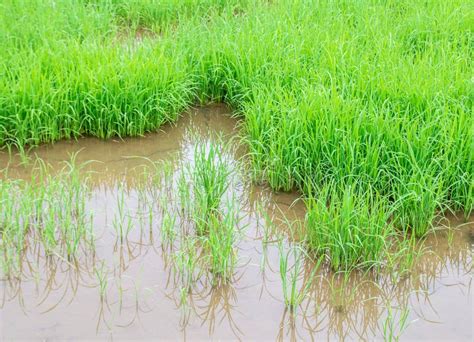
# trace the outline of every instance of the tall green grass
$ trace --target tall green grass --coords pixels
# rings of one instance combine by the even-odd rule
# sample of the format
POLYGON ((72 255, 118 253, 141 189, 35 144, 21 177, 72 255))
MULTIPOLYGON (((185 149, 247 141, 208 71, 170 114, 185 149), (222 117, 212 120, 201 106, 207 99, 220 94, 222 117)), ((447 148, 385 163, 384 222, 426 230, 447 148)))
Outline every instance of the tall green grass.
MULTIPOLYGON (((24 146, 87 135, 102 137, 140 135, 177 119, 180 112, 192 104, 218 100, 230 104, 243 119, 243 133, 257 180, 267 182, 276 190, 298 189, 309 196, 309 185, 327 189, 336 204, 323 209, 324 196, 310 206, 309 226, 316 231, 325 221, 317 221, 327 214, 342 215, 347 188, 354 189, 350 196, 357 217, 367 213, 376 231, 391 204, 396 207, 389 221, 398 229, 412 231, 419 237, 430 229, 433 218, 447 209, 463 211, 467 217, 473 209, 473 178, 474 136, 472 65, 473 56, 471 20, 474 10, 469 1, 315 1, 188 1, 37 1, 6 0, 0 6, 0 146, 24 146), (370 201, 378 197, 387 204, 369 209, 370 201), (133 32, 145 29, 151 33, 137 40, 133 32)), ((365 254, 348 256, 341 250, 341 258, 336 264, 367 262, 365 254)))
POLYGON ((230 146, 225 144, 222 137, 217 137, 215 141, 196 141, 192 157, 193 165, 187 167, 192 193, 188 200, 190 204, 185 204, 184 208, 191 208, 191 220, 194 224, 195 233, 202 244, 206 256, 205 261, 212 276, 213 285, 225 284, 231 281, 237 259, 237 252, 235 247, 239 230, 240 219, 238 203, 236 197, 233 179, 237 170, 231 164, 231 160, 229 160, 230 146))
POLYGON ((231 170, 229 166, 226 162, 220 146, 214 143, 203 143, 196 144, 194 154, 194 168, 191 172, 192 183, 194 203, 194 218, 198 232, 200 234, 208 232, 210 228, 215 224, 212 220, 218 219, 223 201, 223 197, 230 184, 230 178, 231 170))
POLYGON ((384 202, 370 193, 364 194, 359 194, 351 186, 340 191, 328 186, 321 189, 315 197, 308 200, 308 212, 306 218, 306 242, 309 248, 319 254, 327 256, 330 264, 335 270, 342 269, 349 269, 355 265, 371 267, 380 265, 389 249, 393 231, 389 221, 389 211, 384 202))
POLYGON ((122 26, 127 26, 132 29, 147 29, 153 32, 161 32, 170 25, 177 25, 180 21, 187 20, 192 17, 197 15, 201 17, 210 18, 223 12, 237 14, 246 9, 250 2, 249 1, 229 0, 153 0, 146 1, 136 0, 91 0, 89 4, 94 4, 100 8, 107 7, 113 13, 118 25, 122 26))

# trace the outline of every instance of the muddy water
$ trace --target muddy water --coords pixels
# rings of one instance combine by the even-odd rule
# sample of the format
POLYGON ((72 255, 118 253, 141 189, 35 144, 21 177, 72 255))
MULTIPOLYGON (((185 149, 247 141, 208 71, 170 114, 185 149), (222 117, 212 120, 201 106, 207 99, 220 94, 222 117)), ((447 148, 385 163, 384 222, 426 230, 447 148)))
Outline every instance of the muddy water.
MULTIPOLYGON (((264 187, 250 186, 245 176, 238 174, 232 184, 239 210, 240 222, 235 246, 238 260, 230 285, 213 286, 207 277, 200 277, 182 304, 182 292, 173 259, 177 246, 165 242, 160 231, 164 213, 175 205, 172 199, 176 191, 173 175, 178 174, 182 165, 193 163, 193 152, 196 144, 219 143, 230 140, 237 132, 236 123, 224 106, 213 106, 190 111, 174 126, 165 127, 162 131, 140 138, 104 141, 88 138, 42 146, 30 152, 48 162, 51 174, 57 172, 72 153, 77 153, 76 162, 80 164, 92 160, 82 171, 88 175, 92 193, 87 199, 87 210, 93 214, 93 227, 96 238, 94 249, 85 251, 73 262, 44 255, 39 244, 31 240, 23 262, 25 266, 21 278, 1 280, 2 307, 0 311, 1 340, 124 339, 244 339, 265 340, 320 339, 383 340, 389 330, 398 335, 398 326, 406 313, 408 325, 400 337, 407 340, 472 340, 471 254, 474 217, 466 224, 452 217, 442 223, 458 228, 450 235, 444 230, 429 236, 424 243, 425 251, 410 274, 394 282, 390 275, 354 274, 347 278, 322 268, 316 275, 304 301, 293 315, 285 309, 279 267, 281 252, 276 241, 279 235, 287 236, 288 225, 296 224, 304 217, 305 209, 297 194, 275 194, 264 187), (172 179, 159 188, 142 188, 137 181, 145 165, 151 161, 165 161, 172 179), (127 220, 132 228, 125 241, 119 238, 114 225, 117 218, 127 220), (117 209, 122 200, 127 211, 120 216, 117 209), (216 132, 223 135, 222 140, 216 140, 216 132), (270 229, 271 222, 276 225, 277 229, 270 229), (289 222, 281 222, 289 216, 289 222)), ((22 158, 1 153, 0 166, 8 166, 9 178, 31 178, 31 167, 20 165, 22 158)), ((301 271, 299 286, 311 267, 304 262, 299 265, 301 271)), ((234 151, 227 156, 231 165, 243 153, 234 151)), ((285 252, 294 247, 286 241, 282 247, 285 252)))

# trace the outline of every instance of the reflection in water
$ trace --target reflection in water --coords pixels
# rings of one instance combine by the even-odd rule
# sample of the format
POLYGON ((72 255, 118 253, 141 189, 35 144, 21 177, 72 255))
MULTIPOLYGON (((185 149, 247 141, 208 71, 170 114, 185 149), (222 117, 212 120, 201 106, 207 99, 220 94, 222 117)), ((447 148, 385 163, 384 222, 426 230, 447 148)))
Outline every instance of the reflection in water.
MULTIPOLYGON (((60 253, 47 253, 35 233, 26 236, 19 275, 2 279, 1 338, 6 339, 142 338, 147 337, 174 338, 178 335, 193 339, 215 338, 296 340, 313 338, 369 340, 383 338, 387 326, 399 322, 405 311, 410 323, 402 336, 408 338, 471 339, 471 246, 474 229, 474 220, 451 233, 441 230, 429 236, 423 243, 424 252, 409 275, 401 278, 382 273, 336 274, 323 266, 313 275, 310 261, 302 266, 297 285, 300 290, 309 278, 315 276, 301 305, 294 313, 285 309, 280 274, 279 236, 288 236, 289 225, 297 227, 305 215, 304 205, 295 193, 276 194, 261 186, 251 186, 242 172, 235 172, 228 195, 236 198, 239 215, 235 246, 237 261, 230 283, 216 285, 207 272, 191 262, 202 257, 203 249, 198 239, 186 240, 178 237, 191 235, 189 220, 180 196, 187 187, 179 180, 184 166, 193 167, 195 144, 219 143, 214 132, 220 132, 226 141, 237 134, 236 121, 225 114, 228 110, 221 105, 199 109, 183 117, 177 125, 141 138, 104 141, 88 138, 41 146, 30 152, 47 161, 51 174, 58 173, 71 153, 77 152, 76 160, 78 164, 93 160, 84 166, 83 174, 88 176, 89 191, 85 204, 87 212, 93 214, 93 242, 81 244, 74 258, 66 258, 60 253), (151 182, 142 182, 144 171, 147 177, 151 182)), ((0 165, 8 166, 8 178, 31 179, 31 167, 19 165, 22 158, 0 153, 0 165)), ((230 166, 238 170, 237 160, 244 152, 233 150, 225 157, 230 166)), ((461 222, 452 217, 443 223, 461 227, 461 222)))

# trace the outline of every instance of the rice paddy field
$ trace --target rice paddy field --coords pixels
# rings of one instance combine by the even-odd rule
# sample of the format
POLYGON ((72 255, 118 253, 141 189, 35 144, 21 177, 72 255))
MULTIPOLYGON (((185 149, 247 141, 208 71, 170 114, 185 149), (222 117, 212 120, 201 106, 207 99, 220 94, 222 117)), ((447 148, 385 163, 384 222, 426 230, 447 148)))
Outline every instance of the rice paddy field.
POLYGON ((474 6, 471 1, 340 0, 329 1, 163 0, 0 0, 0 340, 133 340, 138 339, 237 340, 473 340, 472 251, 474 244, 474 25, 474 6))

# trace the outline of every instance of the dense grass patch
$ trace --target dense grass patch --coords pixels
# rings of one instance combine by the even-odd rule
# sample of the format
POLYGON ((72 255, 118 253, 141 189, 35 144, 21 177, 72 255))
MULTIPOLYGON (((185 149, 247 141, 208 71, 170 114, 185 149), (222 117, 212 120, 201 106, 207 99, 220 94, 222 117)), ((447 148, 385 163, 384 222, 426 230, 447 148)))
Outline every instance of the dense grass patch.
MULTIPOLYGON (((375 217, 384 217, 390 204, 396 207, 390 220, 398 229, 411 230, 420 237, 428 230, 435 214, 446 209, 463 210, 468 216, 474 204, 473 157, 474 153, 472 76, 473 36, 470 25, 474 7, 467 1, 313 1, 248 2, 244 1, 40 1, 34 4, 28 1, 8 0, 0 4, 0 146, 32 145, 85 134, 101 137, 140 135, 175 119, 190 104, 212 101, 227 101, 243 118, 245 139, 248 144, 255 177, 280 190, 299 189, 308 196, 308 185, 326 191, 344 204, 347 188, 354 189, 351 197, 357 217, 368 211, 375 217), (368 208, 367 199, 381 196, 386 204, 368 208), (136 36, 139 30, 147 30, 151 34, 136 36)), ((325 215, 339 215, 341 210, 328 203, 329 207, 309 205, 318 219, 325 215)), ((350 260, 358 263, 366 257, 362 256, 350 260)), ((320 226, 314 222, 309 226, 316 230, 320 226)), ((345 256, 338 265, 346 265, 345 256)))
POLYGON ((309 248, 319 254, 324 254, 328 256, 332 267, 337 270, 341 268, 349 269, 354 265, 363 265, 368 267, 379 266, 390 246, 389 241, 393 231, 388 223, 389 219, 389 210, 382 200, 369 192, 365 194, 357 194, 354 188, 347 188, 341 191, 332 186, 325 186, 314 198, 308 199, 307 228, 307 243, 309 248))

